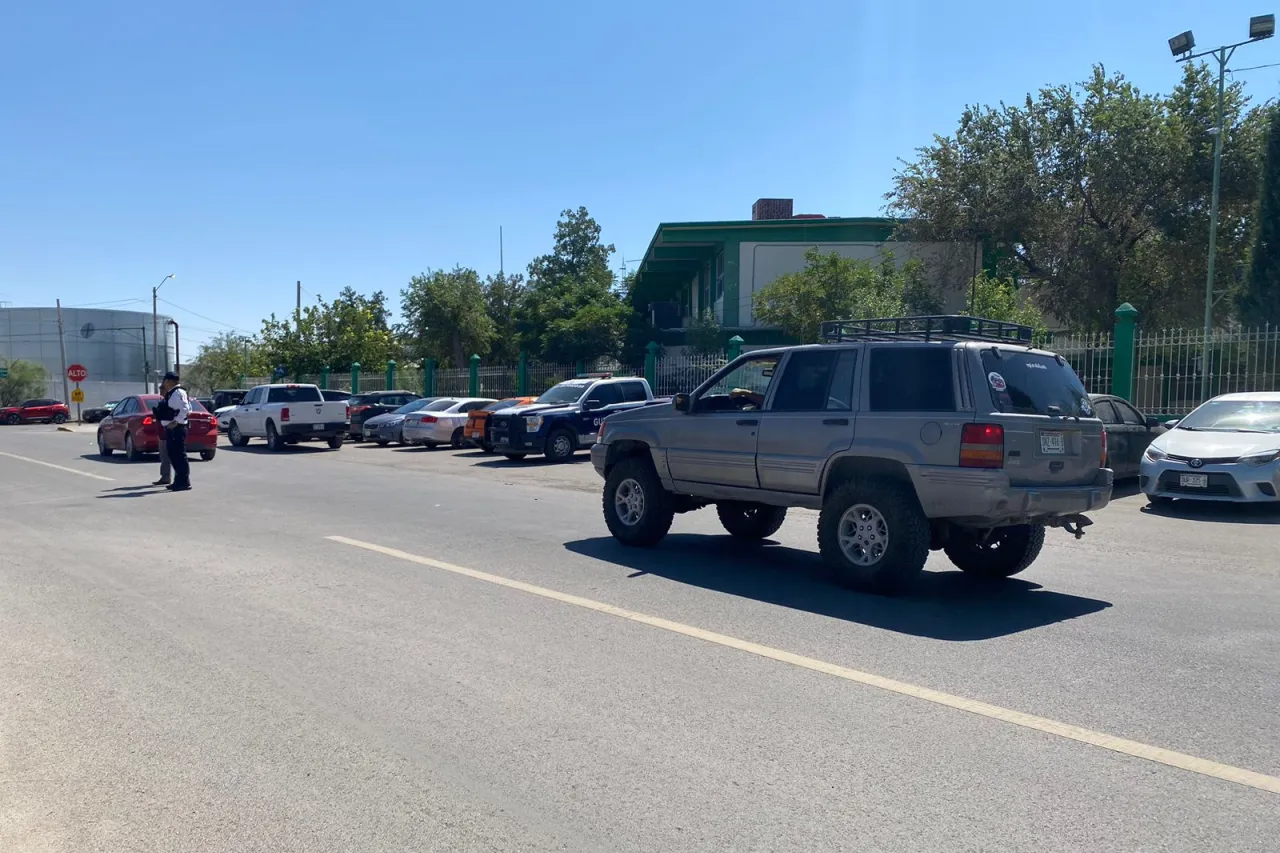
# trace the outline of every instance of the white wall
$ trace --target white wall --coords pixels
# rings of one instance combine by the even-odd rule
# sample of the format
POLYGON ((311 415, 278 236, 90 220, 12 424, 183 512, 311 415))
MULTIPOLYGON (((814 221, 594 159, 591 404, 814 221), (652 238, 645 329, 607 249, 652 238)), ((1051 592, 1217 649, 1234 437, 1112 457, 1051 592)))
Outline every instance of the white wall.
MULTIPOLYGON (((899 266, 914 257, 926 262, 930 277, 941 287, 946 305, 945 310, 950 313, 961 310, 966 304, 965 288, 975 269, 972 245, 948 243, 821 243, 816 246, 824 252, 834 251, 847 258, 877 262, 886 252, 891 252, 899 266)), ((805 266, 804 255, 815 243, 744 242, 740 244, 739 273, 739 323, 743 326, 755 325, 752 309, 754 295, 781 275, 802 270, 805 266)))

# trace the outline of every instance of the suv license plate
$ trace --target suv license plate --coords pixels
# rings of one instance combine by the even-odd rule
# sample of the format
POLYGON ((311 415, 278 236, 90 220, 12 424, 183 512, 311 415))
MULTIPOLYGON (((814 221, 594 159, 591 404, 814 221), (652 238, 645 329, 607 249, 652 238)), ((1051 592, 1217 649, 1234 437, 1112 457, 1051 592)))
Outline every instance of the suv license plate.
POLYGON ((312 424, 312 430, 322 430, 325 428, 325 424, 312 424))
POLYGON ((1208 485, 1208 474, 1179 474, 1179 486, 1187 488, 1206 488, 1208 485))
POLYGON ((1059 455, 1064 454, 1065 450, 1064 436, 1062 432, 1040 432, 1040 438, 1041 452, 1044 454, 1050 454, 1059 455))

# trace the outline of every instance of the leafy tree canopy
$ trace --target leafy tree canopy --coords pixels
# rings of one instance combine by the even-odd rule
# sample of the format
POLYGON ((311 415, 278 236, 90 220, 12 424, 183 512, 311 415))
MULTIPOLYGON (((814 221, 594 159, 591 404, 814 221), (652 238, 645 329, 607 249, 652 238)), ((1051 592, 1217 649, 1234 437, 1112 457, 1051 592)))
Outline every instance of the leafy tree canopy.
POLYGON ((1257 212, 1254 218, 1254 231, 1250 254, 1250 267, 1246 285, 1238 304, 1240 320, 1250 326, 1267 324, 1280 328, 1280 107, 1272 109, 1264 173, 1261 185, 1257 212))
POLYGON ((403 331, 413 354, 420 359, 437 358, 443 365, 466 366, 472 354, 486 354, 495 335, 495 325, 487 311, 485 290, 476 271, 458 266, 451 271, 436 270, 414 276, 402 294, 403 331))
POLYGON ((528 352, 545 361, 568 362, 618 354, 625 333, 630 312, 614 286, 614 275, 608 264, 615 247, 600 243, 600 227, 583 206, 576 210, 564 210, 557 224, 553 250, 531 262, 528 268, 529 287, 516 314, 522 343, 528 352))
MULTIPOLYGON (((936 314, 942 310, 942 300, 936 289, 930 285, 925 266, 915 258, 898 267, 892 255, 886 255, 877 263, 843 257, 835 252, 825 253, 815 247, 806 252, 804 270, 783 275, 755 294, 754 313, 759 321, 775 326, 804 343, 819 342, 822 322, 832 320, 936 314)), ((1020 300, 1011 282, 989 279, 981 275, 976 282, 976 316, 1020 322, 1037 327, 1043 325, 1037 311, 1020 300)))
POLYGON ((335 371, 348 371, 354 361, 366 367, 380 366, 400 353, 400 347, 389 325, 385 294, 379 291, 370 296, 360 294, 347 286, 331 304, 318 297, 316 305, 304 307, 298 316, 280 319, 273 315, 262 324, 261 343, 270 367, 283 366, 292 374, 317 374, 326 366, 335 371))
MULTIPOLYGON (((926 240, 963 241, 978 237, 999 247, 1004 273, 1032 282, 1038 299, 1060 320, 1078 327, 1110 327, 1115 306, 1129 300, 1149 319, 1170 324, 1195 318, 1204 291, 1217 81, 1204 65, 1188 65, 1180 83, 1169 96, 1145 95, 1119 74, 1108 75, 1100 65, 1084 83, 1043 88, 1020 105, 974 106, 965 110, 953 136, 938 136, 900 169, 888 197, 890 213, 904 218, 904 237, 926 240)), ((1220 289, 1227 289, 1248 238, 1247 220, 1257 194, 1265 110, 1251 109, 1239 83, 1228 86, 1224 101, 1226 140, 1223 157, 1219 243, 1220 289)))
POLYGON ((269 375, 273 367, 264 348, 257 342, 228 332, 202 345, 196 358, 184 369, 183 383, 190 390, 202 393, 210 393, 216 389, 240 387, 241 377, 260 377, 269 375))
POLYGON ((14 406, 28 399, 45 397, 48 393, 47 375, 42 365, 37 363, 23 360, 12 360, 7 364, 8 372, 7 378, 0 379, 0 406, 14 406))

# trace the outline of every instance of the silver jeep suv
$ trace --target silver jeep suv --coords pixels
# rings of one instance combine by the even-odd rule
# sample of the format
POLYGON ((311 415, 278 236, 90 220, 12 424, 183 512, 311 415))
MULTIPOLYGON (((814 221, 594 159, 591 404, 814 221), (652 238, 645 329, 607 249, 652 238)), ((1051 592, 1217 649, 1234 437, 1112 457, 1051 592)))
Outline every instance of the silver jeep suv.
POLYGON ((603 508, 608 529, 620 543, 653 546, 668 532, 674 515, 714 504, 725 530, 739 539, 759 540, 777 532, 789 507, 820 509, 817 533, 820 551, 839 583, 888 594, 906 588, 922 570, 930 550, 942 550, 962 571, 989 578, 1006 578, 1027 568, 1041 552, 1046 527, 1062 527, 1079 538, 1090 520, 1081 513, 1106 507, 1112 494, 1113 472, 1105 467, 1106 437, 1080 380, 1063 357, 1032 347, 1029 327, 963 316, 928 316, 824 323, 822 344, 757 350, 740 356, 690 394, 676 394, 671 404, 618 413, 604 420, 590 457, 605 482, 603 508))

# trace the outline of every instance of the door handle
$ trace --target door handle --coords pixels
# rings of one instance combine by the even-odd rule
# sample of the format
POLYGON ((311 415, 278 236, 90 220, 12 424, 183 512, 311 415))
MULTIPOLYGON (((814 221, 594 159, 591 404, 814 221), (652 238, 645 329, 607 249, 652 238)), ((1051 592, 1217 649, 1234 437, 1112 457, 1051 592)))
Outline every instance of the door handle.
POLYGON ((753 426, 758 425, 758 420, 754 419, 740 419, 736 421, 736 425, 745 426, 753 426))
POLYGON ((849 418, 831 418, 822 420, 824 425, 843 426, 847 426, 849 423, 849 418))

